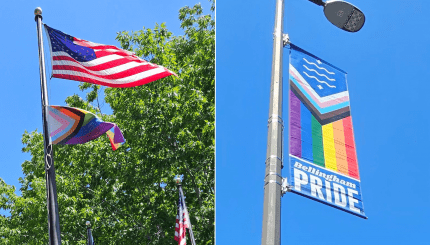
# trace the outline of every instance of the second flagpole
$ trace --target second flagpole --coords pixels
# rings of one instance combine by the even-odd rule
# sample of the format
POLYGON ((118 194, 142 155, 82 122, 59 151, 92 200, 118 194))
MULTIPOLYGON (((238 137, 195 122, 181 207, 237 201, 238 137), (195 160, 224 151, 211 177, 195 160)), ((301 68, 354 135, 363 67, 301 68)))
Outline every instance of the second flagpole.
MULTIPOLYGON (((187 209, 187 205, 186 207, 184 196, 182 188, 181 180, 178 176, 177 178, 175 178, 178 188, 179 194, 181 198, 182 204, 183 202, 184 209, 187 210, 188 216, 189 216, 188 210, 187 209)), ((194 235, 192 229, 191 221, 188 218, 187 222, 189 223, 189 230, 192 243, 192 245, 196 245, 194 235)))
POLYGON ((41 91, 42 114, 43 124, 44 145, 45 159, 46 186, 47 192, 48 225, 49 235, 49 245, 61 245, 61 239, 59 219, 55 173, 52 144, 50 144, 50 140, 48 130, 47 115, 49 102, 48 101, 47 87, 43 44, 42 23, 42 10, 39 6, 34 12, 37 25, 38 44, 39 52, 40 77, 41 91))

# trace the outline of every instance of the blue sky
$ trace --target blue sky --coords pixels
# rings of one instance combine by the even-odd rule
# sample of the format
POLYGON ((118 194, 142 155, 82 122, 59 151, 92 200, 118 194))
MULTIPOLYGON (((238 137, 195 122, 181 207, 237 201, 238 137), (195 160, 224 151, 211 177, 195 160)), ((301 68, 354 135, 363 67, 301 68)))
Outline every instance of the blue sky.
MULTIPOLYGON (((427 158, 430 134, 427 128, 430 123, 428 98, 430 69, 430 49, 428 45, 430 38, 427 25, 430 19, 426 11, 430 6, 429 1, 350 0, 366 14, 366 22, 362 30, 357 33, 347 33, 337 28, 327 21, 321 8, 306 0, 285 0, 284 33, 288 33, 293 43, 347 72, 348 84, 365 210, 368 221, 292 193, 285 194, 281 202, 281 244, 321 245, 360 244, 428 244, 427 229, 430 223, 428 174, 430 169, 427 158)), ((271 71, 275 1, 236 1, 217 1, 216 103, 216 226, 217 244, 261 244, 261 238, 265 166, 271 71)), ((288 71, 288 52, 284 48, 284 122, 288 125, 287 77, 288 71)), ((285 127, 284 152, 288 150, 288 127, 285 127)), ((288 165, 286 160, 282 173, 283 177, 288 177, 288 165)))
MULTIPOLYGON (((21 152, 22 147, 21 138, 25 130, 30 132, 36 129, 41 133, 42 127, 39 67, 36 25, 33 12, 36 7, 41 7, 43 11, 43 21, 52 27, 76 37, 94 42, 119 46, 119 42, 114 39, 119 31, 140 31, 143 27, 152 28, 158 23, 166 22, 167 28, 175 35, 183 35, 178 17, 180 8, 186 6, 193 6, 200 2, 196 0, 190 0, 170 1, 166 0, 152 1, 114 1, 110 0, 96 1, 55 1, 39 0, 37 1, 7 1, 2 3, 3 11, 0 19, 3 24, 3 37, 0 41, 3 48, 0 57, 0 69, 2 76, 2 94, 0 98, 0 113, 2 117, 0 124, 2 131, 2 141, 0 149, 0 177, 9 184, 17 186, 17 194, 20 187, 18 178, 23 177, 21 165, 25 160, 30 160, 30 155, 21 152)), ((65 98, 76 93, 84 97, 85 93, 80 92, 78 88, 79 82, 54 78, 48 81, 48 87, 49 101, 51 105, 65 105, 65 98)), ((47 73, 50 74, 49 59, 46 36, 44 36, 47 66, 47 73)), ((208 1, 201 1, 205 13, 209 13, 210 5, 208 1)), ((111 111, 108 105, 104 104, 101 109, 104 114, 111 111)), ((2 209, 0 213, 5 213, 2 209)))

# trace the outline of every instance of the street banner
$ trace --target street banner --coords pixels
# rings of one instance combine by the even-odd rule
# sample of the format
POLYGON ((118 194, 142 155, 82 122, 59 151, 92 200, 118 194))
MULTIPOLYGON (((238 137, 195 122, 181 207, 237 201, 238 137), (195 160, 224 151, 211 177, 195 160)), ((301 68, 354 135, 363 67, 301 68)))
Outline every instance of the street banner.
POLYGON ((347 85, 346 72, 332 65, 294 45, 290 43, 289 88, 289 161, 290 175, 289 182, 292 192, 345 211, 363 218, 367 218, 364 213, 359 172, 358 167, 350 108, 349 94, 347 85))

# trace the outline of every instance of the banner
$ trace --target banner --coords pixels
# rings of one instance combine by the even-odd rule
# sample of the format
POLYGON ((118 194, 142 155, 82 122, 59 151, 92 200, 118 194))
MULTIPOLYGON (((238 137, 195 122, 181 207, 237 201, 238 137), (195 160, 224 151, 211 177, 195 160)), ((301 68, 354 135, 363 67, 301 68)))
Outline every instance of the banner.
POLYGON ((350 109, 349 96, 346 79, 346 72, 330 64, 290 43, 289 88, 289 148, 290 184, 292 192, 315 200, 353 214, 363 218, 367 218, 364 213, 356 153, 350 109))

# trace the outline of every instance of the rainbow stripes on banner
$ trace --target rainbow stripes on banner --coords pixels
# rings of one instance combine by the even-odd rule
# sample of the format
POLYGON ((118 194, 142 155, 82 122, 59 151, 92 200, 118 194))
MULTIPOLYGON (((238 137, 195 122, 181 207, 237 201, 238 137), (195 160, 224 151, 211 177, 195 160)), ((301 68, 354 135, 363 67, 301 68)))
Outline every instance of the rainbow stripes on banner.
POLYGON ((322 126, 318 121, 294 93, 293 91, 290 91, 290 122, 290 154, 311 162, 322 167, 335 171, 354 178, 359 179, 358 167, 355 150, 351 117, 349 116, 334 122, 322 126))
POLYGON ((289 83, 290 87, 289 96, 289 144, 290 182, 293 192, 332 206, 365 218, 364 213, 361 194, 360 181, 350 110, 349 97, 346 81, 346 72, 291 44, 290 49, 289 83))
POLYGON ((104 122, 92 113, 78 108, 59 106, 48 106, 48 115, 47 117, 50 139, 53 144, 82 144, 95 139, 106 133, 110 141, 113 150, 115 150, 125 142, 125 140, 120 130, 115 123, 104 122))

